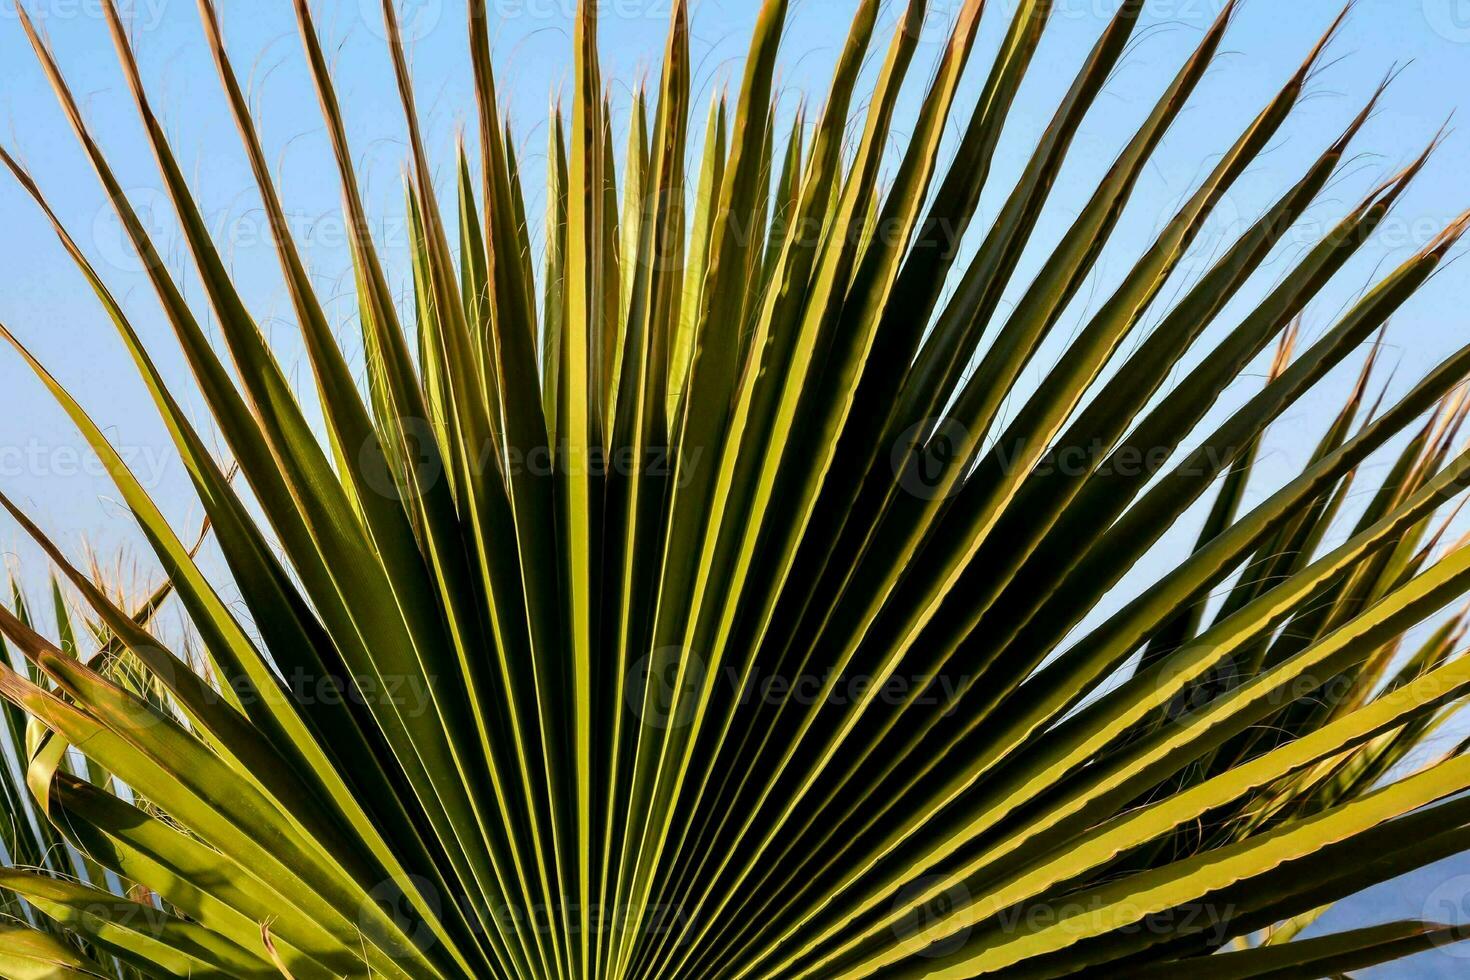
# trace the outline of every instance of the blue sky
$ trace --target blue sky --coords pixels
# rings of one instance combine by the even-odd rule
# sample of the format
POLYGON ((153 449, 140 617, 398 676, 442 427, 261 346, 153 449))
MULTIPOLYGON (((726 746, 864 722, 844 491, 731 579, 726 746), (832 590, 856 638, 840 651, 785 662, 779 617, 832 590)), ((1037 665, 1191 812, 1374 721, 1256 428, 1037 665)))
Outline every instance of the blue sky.
MULTIPOLYGON (((1361 153, 1267 270, 1266 280, 1381 177, 1419 152, 1470 90, 1470 0, 1362 0, 1283 135, 1231 192, 1180 278, 1198 274, 1211 250, 1282 191, 1341 129, 1392 64, 1407 65, 1356 146, 1361 153)), ((0 181, 0 320, 20 335, 101 420, 181 529, 201 516, 163 430, 102 312, 28 200, 8 179, 0 181)), ((254 311, 296 377, 309 377, 246 166, 201 36, 194 0, 126 0, 149 91, 254 311)), ((1338 0, 1247 0, 1231 31, 1224 54, 1156 156, 1095 277, 1057 334, 1077 325, 1199 177, 1281 84, 1338 10, 1338 0)), ((220 0, 236 68, 248 73, 266 148, 276 161, 288 211, 323 291, 331 296, 345 349, 358 351, 335 180, 287 0, 220 0)), ((11 0, 0 2, 0 140, 28 164, 58 211, 120 297, 186 405, 203 415, 178 350, 22 35, 11 0)), ((141 586, 155 574, 111 489, 73 431, 19 360, 0 351, 0 484, 76 554, 84 540, 107 560, 122 553, 141 586)), ((400 175, 405 155, 402 118, 383 49, 376 0, 315 0, 318 21, 336 55, 338 85, 382 246, 400 285, 407 279, 400 175)), ((1137 44, 1083 126, 1036 242, 1050 246, 1220 7, 1222 0, 1151 0, 1137 44)), ((95 0, 34 0, 28 6, 42 23, 121 179, 184 271, 191 298, 199 300, 95 0)), ((520 141, 530 209, 539 215, 548 103, 568 85, 571 0, 490 0, 501 89, 520 141)), ((1380 265, 1406 257, 1470 203, 1465 181, 1470 135, 1455 130, 1388 225, 1305 317, 1309 337, 1325 329, 1380 265)), ((983 227, 1117 0, 1057 0, 1057 9, 1002 145, 978 225, 983 227)), ((427 139, 447 175, 455 136, 472 111, 459 0, 404 0, 427 139)), ((1397 392, 1464 341, 1470 263, 1454 263, 1395 320, 1387 342, 1397 392)), ((793 0, 781 71, 782 112, 792 112, 804 91, 817 100, 853 9, 853 0, 793 0)), ((603 57, 619 120, 626 120, 629 89, 657 66, 670 0, 604 0, 603 57)), ((1327 916, 1331 925, 1414 916, 1470 916, 1469 858, 1389 885, 1327 916)), ((694 0, 693 31, 698 106, 725 84, 737 83, 755 0, 694 0)), ((1358 365, 1338 370, 1272 431, 1258 497, 1301 463, 1358 365)), ((906 104, 918 98, 957 0, 936 0, 906 104)), ((990 0, 973 65, 987 65, 1014 0, 990 0)), ((1384 976, 1460 976, 1461 960, 1442 952, 1379 973, 1384 976)), ((0 526, 0 550, 34 576, 42 565, 14 528, 0 526)), ((1194 529, 1182 525, 1140 569, 1141 577, 1163 569, 1159 555, 1191 538, 1194 529)), ((1221 412, 1253 392, 1260 372, 1252 370, 1222 401, 1221 412)), ((1046 253, 1038 247, 1016 277, 1023 286, 1046 253)), ((968 113, 978 81, 973 69, 958 111, 968 113)), ((1031 376, 1050 363, 1044 351, 1031 376)))

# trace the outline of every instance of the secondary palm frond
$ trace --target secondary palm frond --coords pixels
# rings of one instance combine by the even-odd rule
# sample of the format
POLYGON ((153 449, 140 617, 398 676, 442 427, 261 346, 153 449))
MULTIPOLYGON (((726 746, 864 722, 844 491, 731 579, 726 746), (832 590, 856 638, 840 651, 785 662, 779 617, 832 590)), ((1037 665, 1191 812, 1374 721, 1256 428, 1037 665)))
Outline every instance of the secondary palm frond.
POLYGON ((1142 0, 1126 0, 1104 28, 1012 186, 992 187, 991 162, 1053 12, 1050 0, 1019 0, 991 65, 971 66, 982 0, 963 2, 914 116, 896 129, 900 92, 922 72, 923 0, 902 9, 868 90, 862 67, 881 42, 877 0, 860 0, 814 124, 777 113, 773 81, 788 2, 764 0, 739 85, 704 112, 692 105, 688 5, 675 0, 661 72, 635 102, 621 160, 598 60, 596 3, 577 13, 570 106, 552 111, 544 262, 534 262, 516 141, 501 112, 484 0, 467 0, 477 136, 455 159, 452 215, 440 202, 393 3, 382 12, 408 134, 412 294, 402 310, 372 236, 327 55, 308 0, 292 0, 344 197, 366 365, 354 371, 305 267, 211 0, 199 0, 202 23, 269 222, 321 409, 303 404, 233 281, 150 100, 115 2, 102 3, 122 66, 207 300, 208 333, 110 166, 49 47, 18 2, 19 19, 174 329, 212 422, 190 419, 107 285, 13 155, 2 160, 45 214, 125 343, 188 470, 240 604, 228 600, 83 406, 7 327, 0 329, 100 457, 163 567, 164 583, 134 606, 78 566, 7 496, 0 503, 55 562, 53 642, 17 587, 0 625, 18 659, 0 668, 6 720, 0 977, 593 978, 1196 976, 1226 978, 1333 975, 1462 939, 1456 923, 1401 921, 1328 936, 1308 931, 1332 902, 1470 847, 1470 756, 1429 750, 1470 687, 1464 612, 1411 632, 1470 591, 1470 552, 1451 531, 1470 458, 1459 446, 1470 345, 1451 354, 1399 398, 1377 393, 1374 337, 1442 264, 1470 223, 1465 215, 1359 294, 1310 345, 1295 325, 1386 218, 1431 158, 1432 144, 1289 259, 1278 248, 1343 169, 1382 87, 1278 199, 1192 278, 1179 269, 1217 205, 1287 125, 1342 18, 1230 145, 1199 147, 1213 165, 1100 303, 1078 303, 1157 148, 1216 58, 1236 7, 1228 2, 1054 244, 1039 232, 1076 134, 1136 35, 1142 0), (1273 423, 1340 365, 1361 374, 1302 469, 1260 494, 1257 452, 1273 423), (1198 504, 1208 511, 1194 547, 1158 559, 1155 545, 1198 504), (1260 390, 1227 411, 1220 397, 1275 346, 1260 390), (153 617, 168 602, 188 615, 188 645, 166 646, 153 617), (1090 308, 1067 343, 1055 329, 1077 305, 1090 308), (958 104, 968 70, 984 79, 973 108, 958 104), (1145 586, 1110 612, 1101 604, 1142 575, 1145 586), (975 220, 985 191, 1004 201, 989 223, 975 220), (1017 276, 1027 251, 1043 256, 1033 280, 1017 276))

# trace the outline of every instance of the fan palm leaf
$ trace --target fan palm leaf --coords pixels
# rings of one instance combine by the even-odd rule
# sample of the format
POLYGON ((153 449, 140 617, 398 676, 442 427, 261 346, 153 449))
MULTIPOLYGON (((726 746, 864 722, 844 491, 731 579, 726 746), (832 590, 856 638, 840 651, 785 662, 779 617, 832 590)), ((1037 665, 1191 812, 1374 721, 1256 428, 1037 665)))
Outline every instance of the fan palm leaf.
POLYGON ((78 564, 9 496, 0 503, 54 565, 52 640, 16 586, 0 617, 4 729, 0 977, 572 978, 1173 975, 1231 978, 1336 975, 1464 939, 1459 924, 1404 920, 1328 935, 1307 932, 1331 903, 1470 847, 1470 757, 1424 751, 1470 691, 1464 611, 1415 632, 1470 590, 1470 549, 1448 537, 1470 463, 1459 443, 1470 346, 1450 353, 1401 395, 1370 398, 1383 328, 1442 267, 1470 223, 1463 215, 1371 283, 1309 344, 1297 325, 1430 164, 1439 136, 1261 284, 1268 263, 1345 168, 1392 75, 1268 208, 1192 278, 1180 268, 1223 200, 1291 122, 1343 15, 1214 162, 1068 340, 1060 336, 1157 153, 1226 41, 1237 4, 1223 6, 1053 245, 1040 233, 1081 127, 1137 36, 1143 3, 1125 0, 1101 32, 1012 184, 996 188, 991 164, 1054 12, 1049 0, 1016 3, 990 67, 971 65, 985 4, 961 3, 934 66, 922 63, 926 3, 905 3, 885 48, 877 0, 858 0, 826 94, 783 118, 774 82, 789 3, 762 2, 737 87, 694 106, 688 4, 675 0, 658 79, 636 89, 622 157, 598 52, 598 3, 576 12, 569 103, 551 107, 545 220, 528 217, 517 139, 501 108, 485 0, 466 0, 475 120, 442 187, 421 124, 396 6, 382 3, 387 53, 408 136, 409 294, 402 305, 372 230, 327 53, 308 0, 292 3, 340 184, 365 358, 355 366, 308 271, 211 0, 198 0, 202 26, 263 207, 313 379, 304 404, 231 274, 151 101, 117 3, 103 0, 108 29, 205 296, 194 304, 125 193, 49 45, 20 3, 19 21, 142 266, 209 411, 209 429, 192 420, 111 289, 15 155, 0 158, 46 218, 124 342, 204 506, 205 534, 187 544, 82 402, 6 325, 3 335, 96 452, 162 568, 161 582, 135 604, 78 564), (1286 411, 1360 356, 1359 376, 1302 467, 1260 495, 1259 448, 1286 411), (1197 538, 1149 576, 1142 560, 1199 505, 1207 512, 1197 538), (1261 387, 1227 411, 1221 397, 1263 356, 1273 360, 1261 387), (207 535, 222 556, 238 606, 197 558, 207 535), (930 67, 925 95, 899 129, 901 95, 930 67), (188 629, 171 645, 155 615, 179 605, 188 629), (987 190, 1003 201, 988 224, 977 220, 987 190), (982 75, 974 106, 962 105, 962 79, 982 75), (1370 487, 1364 463, 1391 458, 1370 487), (1346 522, 1350 488, 1368 503, 1346 522))

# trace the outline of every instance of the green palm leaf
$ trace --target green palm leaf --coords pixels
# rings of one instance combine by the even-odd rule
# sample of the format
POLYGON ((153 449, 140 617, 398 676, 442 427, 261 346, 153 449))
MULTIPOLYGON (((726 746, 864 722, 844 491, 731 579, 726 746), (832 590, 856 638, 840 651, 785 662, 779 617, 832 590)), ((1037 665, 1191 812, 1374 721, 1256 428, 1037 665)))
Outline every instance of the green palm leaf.
POLYGON ((499 101, 489 4, 465 0, 475 122, 444 170, 424 138, 396 4, 382 3, 386 57, 406 121, 410 313, 400 313, 369 219, 323 37, 308 0, 292 4, 342 192, 365 361, 357 377, 296 242, 213 0, 199 0, 204 34, 264 207, 321 412, 302 404, 220 252, 149 95, 116 2, 102 3, 118 57, 204 292, 195 304, 127 198, 56 58, 22 3, 18 18, 154 289, 230 458, 217 458, 119 303, 28 171, 0 150, 123 339, 198 494, 225 573, 212 575, 70 388, 5 324, 2 335, 100 458, 163 571, 137 603, 77 562, 5 494, 0 504, 52 563, 51 640, 16 587, 0 618, 4 754, 0 756, 0 977, 256 976, 646 980, 663 977, 1112 976, 1307 977, 1371 966, 1465 938, 1463 925, 1405 920, 1324 936, 1309 930, 1331 903, 1470 847, 1470 745, 1424 760, 1470 690, 1466 611, 1439 616, 1470 590, 1470 548, 1450 537, 1470 467, 1460 446, 1470 346, 1450 353, 1399 397, 1373 397, 1382 331, 1451 257, 1469 214, 1374 279, 1311 344, 1298 342, 1298 323, 1429 166, 1440 136, 1263 282, 1287 237, 1345 170, 1392 74, 1269 207, 1187 283, 1180 268, 1224 198, 1290 125, 1344 15, 1231 143, 1199 148, 1211 167, 1068 340, 1062 328, 1138 195, 1139 182, 1227 41, 1237 4, 1225 3, 1027 282, 1018 278, 1085 122, 1137 35, 1143 3, 1125 1, 1098 36, 1012 184, 997 187, 991 165, 1055 12, 1049 0, 1016 3, 989 66, 971 65, 987 5, 960 3, 934 65, 924 63, 925 0, 904 3, 885 43, 877 0, 858 0, 824 100, 786 115, 775 95, 788 2, 762 2, 738 87, 695 107, 689 4, 675 0, 658 79, 636 89, 623 134, 599 62, 597 3, 576 13, 570 102, 550 109, 544 255, 533 256, 518 138, 499 101), (1259 494, 1259 455, 1284 415, 1366 348, 1356 381, 1301 468, 1259 494), (1213 491, 1199 534, 1150 578, 1139 561, 1213 491), (1276 345, 1266 382, 1230 412, 1215 412, 1223 393, 1276 345), (185 627, 171 638, 156 613, 176 601, 185 627), (1142 578, 1137 594, 1099 614, 1123 583, 1142 578))

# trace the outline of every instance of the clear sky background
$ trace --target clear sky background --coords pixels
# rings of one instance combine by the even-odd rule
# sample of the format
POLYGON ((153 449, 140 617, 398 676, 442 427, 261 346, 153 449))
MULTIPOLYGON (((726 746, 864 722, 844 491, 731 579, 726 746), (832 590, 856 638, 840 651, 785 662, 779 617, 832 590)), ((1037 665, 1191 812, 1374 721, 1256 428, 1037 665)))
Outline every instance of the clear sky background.
MULTIPOLYGON (((1470 0, 1364 0, 1356 6, 1310 92, 1271 149, 1234 187, 1178 276, 1187 283, 1221 244, 1259 214, 1340 131, 1391 66, 1408 64, 1355 146, 1360 155, 1220 323, 1225 326, 1377 180, 1415 156, 1470 92, 1470 0)), ((108 321, 30 202, 8 178, 0 179, 0 320, 22 337, 102 422, 181 530, 196 526, 201 514, 158 419, 108 321)), ((191 0, 125 0, 150 93, 256 316, 303 387, 310 378, 257 200, 191 0)), ((1094 279, 1057 331, 1058 343, 1093 309, 1203 173, 1289 75, 1339 9, 1338 0, 1246 0, 1217 64, 1156 155, 1094 279)), ((219 0, 236 68, 248 72, 266 149, 276 160, 287 209, 354 362, 359 351, 336 182, 287 0, 219 0)), ((28 164, 59 213, 120 297, 183 401, 202 420, 203 410, 179 351, 15 20, 14 0, 0 0, 0 140, 28 164)), ((74 431, 18 358, 0 351, 0 484, 77 555, 87 545, 147 586, 158 574, 108 483, 74 431)), ((408 281, 401 178, 406 148, 375 0, 315 0, 319 24, 336 56, 338 85, 381 246, 400 288, 408 281)), ((1023 286, 1224 1, 1150 0, 1137 44, 1084 123, 1045 219, 1015 280, 1023 286)), ((104 149, 180 270, 199 312, 203 307, 95 0, 32 0, 104 149)), ((500 86, 518 136, 530 210, 542 213, 547 104, 569 86, 571 0, 491 0, 500 86)), ((1403 260, 1469 204, 1470 133, 1455 130, 1386 226, 1304 318, 1308 339, 1321 334, 1381 265, 1403 260)), ((1000 149, 977 227, 984 228, 1118 0, 1057 0, 1057 9, 1000 149)), ((404 0, 422 115, 447 188, 455 134, 473 117, 461 0, 404 0)), ((1387 338, 1390 392, 1400 392, 1467 339, 1470 263, 1446 268, 1395 320, 1387 338)), ((1412 917, 1470 919, 1470 857, 1380 887, 1326 916, 1328 927, 1412 917)), ((603 60, 620 124, 626 120, 630 87, 656 70, 671 0, 603 0, 603 60)), ((782 112, 792 113, 804 92, 819 102, 854 0, 794 0, 781 68, 782 112)), ((697 120, 713 92, 738 81, 756 0, 695 0, 693 25, 697 120)), ((1356 360, 1339 369, 1274 428, 1252 498, 1259 499, 1303 462, 1358 368, 1356 360)), ((1015 0, 990 0, 958 115, 966 117, 1015 0)), ((905 104, 919 99, 958 0, 936 0, 905 104)), ((0 549, 34 587, 44 582, 43 564, 14 527, 0 524, 0 549)), ((1461 976, 1470 961, 1443 950, 1373 976, 1461 976)), ((1159 557, 1193 538, 1187 520, 1139 567, 1133 586, 1168 568, 1159 557)), ((1222 399, 1221 413, 1256 391, 1261 371, 1252 369, 1222 399)), ((1054 346, 1039 356, 1027 379, 1034 381, 1055 355, 1054 346)))

